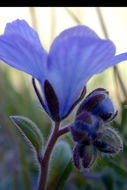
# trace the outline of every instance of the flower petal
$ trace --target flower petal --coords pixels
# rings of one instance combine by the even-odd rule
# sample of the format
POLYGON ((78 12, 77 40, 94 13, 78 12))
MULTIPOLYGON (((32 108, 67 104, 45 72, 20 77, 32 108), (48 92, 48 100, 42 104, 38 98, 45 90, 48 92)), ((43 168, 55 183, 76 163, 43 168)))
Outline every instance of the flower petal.
POLYGON ((74 36, 78 37, 76 36, 82 37, 80 36, 87 37, 94 39, 99 39, 99 38, 95 32, 93 30, 86 26, 83 25, 79 25, 68 29, 66 29, 64 31, 60 33, 58 37, 56 37, 52 45, 52 46, 56 44, 54 43, 58 43, 56 42, 64 39, 69 38, 73 36, 74 36))
POLYGON ((37 47, 35 48, 39 47, 37 48, 43 48, 40 41, 39 37, 36 31, 28 25, 28 23, 24 20, 20 20, 18 19, 16 20, 11 23, 7 23, 5 28, 4 35, 14 34, 17 35, 21 36, 25 39, 31 43, 35 46, 35 43, 37 47))
POLYGON ((17 20, 15 21, 7 24, 6 27, 4 35, 0 36, 0 59, 9 65, 15 68, 16 69, 23 71, 31 75, 39 80, 43 78, 46 70, 47 53, 45 51, 41 45, 38 35, 35 30, 30 27, 24 20, 17 20))
MULTIPOLYGON (((124 53, 117 55, 112 58, 109 64, 109 65, 106 66, 106 64, 104 69, 106 69, 106 68, 114 65, 123 61, 126 61, 127 59, 127 53, 124 53)), ((102 72, 101 69, 100 72, 102 72)))
POLYGON ((54 41, 50 49, 48 63, 48 69, 50 73, 50 81, 53 86, 55 90, 60 103, 60 115, 66 114, 71 105, 75 102, 79 95, 82 89, 86 83, 93 75, 103 71, 106 68, 113 64, 109 64, 115 53, 115 47, 113 43, 109 40, 101 40, 92 30, 87 28, 87 32, 85 34, 86 26, 80 26, 80 28, 75 27, 71 29, 67 30, 58 36, 54 41))

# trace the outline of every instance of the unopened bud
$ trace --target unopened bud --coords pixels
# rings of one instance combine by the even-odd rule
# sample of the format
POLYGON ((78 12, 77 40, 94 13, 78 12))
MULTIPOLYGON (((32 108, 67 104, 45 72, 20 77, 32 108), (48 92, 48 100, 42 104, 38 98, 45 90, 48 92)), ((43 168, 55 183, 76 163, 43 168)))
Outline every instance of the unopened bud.
POLYGON ((92 138, 93 139, 97 137, 98 134, 100 136, 103 131, 103 126, 104 128, 103 122, 102 120, 97 118, 97 117, 92 114, 88 112, 85 111, 83 112, 76 117, 73 127, 71 129, 71 133, 74 141, 79 142, 83 141, 86 136, 88 136, 92 138))
POLYGON ((87 145, 81 144, 77 144, 74 148, 73 154, 73 158, 74 164, 77 169, 86 168, 84 169, 92 167, 95 162, 97 158, 97 152, 93 145, 87 145))
POLYGON ((83 155, 82 164, 84 168, 88 168, 92 167, 95 162, 97 158, 97 153, 96 149, 92 146, 85 146, 84 149, 83 155))
POLYGON ((94 141, 94 145, 96 146, 99 151, 110 154, 118 154, 122 149, 123 151, 123 143, 121 139, 121 138, 116 131, 111 128, 105 128, 103 135, 101 139, 97 139, 94 141))
POLYGON ((76 168, 79 169, 81 168, 80 163, 80 155, 79 148, 79 144, 78 144, 74 147, 73 154, 73 161, 76 168))
POLYGON ((81 112, 86 111, 90 112, 94 115, 98 116, 105 121, 105 122, 110 121, 116 116, 117 112, 115 112, 113 104, 111 100, 108 95, 107 91, 106 90, 102 88, 99 88, 95 90, 88 95, 82 103, 79 108, 77 112, 77 114, 78 116, 81 112))

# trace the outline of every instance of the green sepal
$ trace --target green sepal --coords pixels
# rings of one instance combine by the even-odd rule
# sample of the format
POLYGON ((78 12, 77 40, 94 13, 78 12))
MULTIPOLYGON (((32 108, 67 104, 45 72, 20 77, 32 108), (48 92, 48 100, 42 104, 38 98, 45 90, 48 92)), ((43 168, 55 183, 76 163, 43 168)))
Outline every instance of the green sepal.
POLYGON ((117 132, 112 128, 109 127, 105 129, 101 138, 95 139, 94 144, 99 151, 107 154, 117 154, 121 151, 123 150, 123 142, 121 138, 117 132))
POLYGON ((41 153, 42 150, 43 140, 41 132, 35 123, 29 119, 25 117, 21 116, 10 116, 10 117, 17 128, 24 137, 32 144, 35 149, 37 153, 41 153))

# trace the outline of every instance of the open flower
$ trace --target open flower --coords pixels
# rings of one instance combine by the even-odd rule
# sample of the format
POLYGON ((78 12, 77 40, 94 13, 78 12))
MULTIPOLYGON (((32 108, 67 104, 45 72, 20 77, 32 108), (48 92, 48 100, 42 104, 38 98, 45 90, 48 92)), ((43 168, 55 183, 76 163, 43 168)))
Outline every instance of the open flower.
POLYGON ((5 30, 4 34, 0 38, 0 59, 9 65, 17 69, 25 72, 31 75, 39 81, 44 97, 43 106, 48 115, 55 121, 59 121, 65 118, 70 112, 78 102, 80 94, 83 95, 82 91, 87 82, 93 75, 98 74, 102 72, 109 67, 127 59, 127 53, 125 53, 115 56, 115 47, 113 43, 109 40, 103 40, 98 37, 94 31, 87 27, 82 25, 76 26, 69 29, 65 30, 59 35, 55 39, 52 44, 48 54, 43 48, 39 39, 37 32, 29 26, 25 20, 18 20, 7 24, 5 30))

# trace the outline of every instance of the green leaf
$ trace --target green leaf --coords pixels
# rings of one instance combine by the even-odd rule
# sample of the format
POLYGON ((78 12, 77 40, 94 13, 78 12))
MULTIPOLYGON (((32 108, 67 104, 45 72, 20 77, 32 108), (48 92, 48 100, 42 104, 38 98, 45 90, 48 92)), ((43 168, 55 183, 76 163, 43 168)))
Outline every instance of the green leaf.
POLYGON ((72 166, 72 160, 71 158, 64 170, 59 178, 57 183, 54 189, 55 190, 62 190, 64 187, 65 183, 69 176, 71 172, 73 167, 72 166))
POLYGON ((127 124, 127 108, 124 106, 127 105, 127 101, 126 101, 124 103, 123 101, 121 108, 122 110, 121 114, 121 118, 120 129, 119 127, 120 132, 124 132, 124 130, 127 124))
POLYGON ((22 116, 10 116, 10 117, 15 125, 21 133, 22 135, 26 137, 26 138, 33 146, 38 153, 41 153, 42 149, 42 143, 43 145, 42 139, 43 139, 40 131, 36 124, 27 118, 22 116))
POLYGON ((101 160, 98 160, 99 164, 105 166, 107 166, 111 168, 117 173, 124 178, 127 178, 127 172, 116 163, 115 162, 104 159, 103 160, 99 161, 101 160))
MULTIPOLYGON (((72 160, 72 154, 69 144, 67 142, 61 141, 62 142, 58 142, 55 146, 53 152, 51 156, 51 158, 49 166, 49 176, 47 190, 54 189, 58 182, 60 177, 65 174, 64 173, 64 172, 66 169, 69 170, 70 168, 71 163, 67 168, 67 166, 69 162, 71 158, 72 160), (69 169, 68 168, 69 166, 69 169)), ((67 178, 67 176, 65 176, 65 181, 67 178)), ((65 183, 64 180, 63 182, 65 183)))
POLYGON ((28 164, 27 158, 25 152, 23 145, 21 141, 19 141, 19 145, 21 157, 21 167, 22 181, 23 190, 31 190, 32 189, 31 187, 31 183, 30 180, 31 182, 30 175, 28 164))
POLYGON ((106 189, 115 190, 114 187, 114 177, 112 173, 108 168, 107 172, 108 170, 108 175, 107 173, 105 173, 101 176, 101 180, 102 180, 106 188, 106 189), (110 171, 110 174, 109 172, 110 171))

